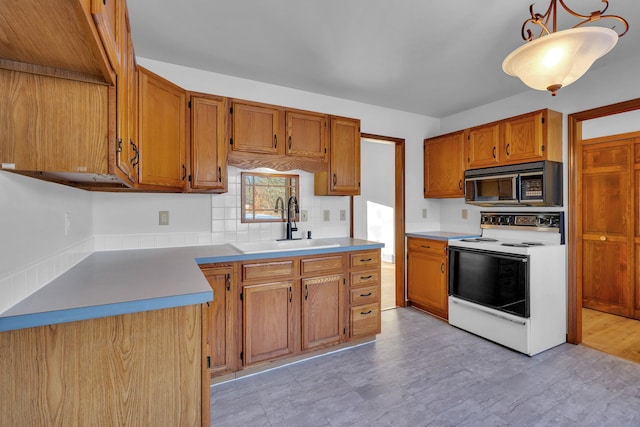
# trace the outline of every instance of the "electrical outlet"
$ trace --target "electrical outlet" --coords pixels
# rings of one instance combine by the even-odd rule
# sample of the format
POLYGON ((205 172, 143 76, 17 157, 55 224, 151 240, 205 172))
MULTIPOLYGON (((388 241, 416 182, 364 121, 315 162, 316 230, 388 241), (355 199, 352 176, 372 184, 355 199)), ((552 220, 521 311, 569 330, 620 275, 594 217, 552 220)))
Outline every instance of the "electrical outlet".
POLYGON ((300 220, 301 222, 305 222, 308 221, 308 211, 306 210, 301 210, 300 213, 300 220))
POLYGON ((323 221, 330 221, 330 211, 328 210, 323 210, 323 221))
POLYGON ((346 210, 342 209, 341 211, 340 209, 340 221, 345 221, 346 219, 346 210))
POLYGON ((425 219, 427 218, 427 208, 423 208, 422 211, 422 218, 425 219))
POLYGON ((169 211, 159 211, 159 224, 160 226, 169 225, 169 211))
POLYGON ((467 220, 468 218, 468 210, 466 209, 462 209, 461 212, 461 217, 463 220, 467 220))

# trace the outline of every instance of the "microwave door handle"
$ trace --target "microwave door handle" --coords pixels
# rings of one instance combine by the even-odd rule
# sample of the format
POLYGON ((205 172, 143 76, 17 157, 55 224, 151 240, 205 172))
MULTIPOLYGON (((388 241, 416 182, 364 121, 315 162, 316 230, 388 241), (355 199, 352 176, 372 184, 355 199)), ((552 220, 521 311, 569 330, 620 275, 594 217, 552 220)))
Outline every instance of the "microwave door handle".
POLYGON ((521 196, 521 175, 517 175, 515 178, 515 200, 519 203, 523 202, 522 201, 521 196))

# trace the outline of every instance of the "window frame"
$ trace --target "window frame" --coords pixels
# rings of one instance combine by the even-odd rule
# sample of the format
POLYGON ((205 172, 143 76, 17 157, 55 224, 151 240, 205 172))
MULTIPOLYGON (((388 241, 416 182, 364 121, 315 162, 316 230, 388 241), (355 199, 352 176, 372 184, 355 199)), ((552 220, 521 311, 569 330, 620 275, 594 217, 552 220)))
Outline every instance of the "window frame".
MULTIPOLYGON (((293 195, 299 200, 299 194, 300 176, 295 174, 260 172, 241 172, 241 210, 240 215, 241 223, 283 223, 287 222, 287 217, 286 212, 288 199, 293 195), (280 217, 276 218, 260 218, 256 219, 256 212, 262 209, 255 209, 255 203, 251 203, 254 207, 252 211, 248 212, 253 214, 251 219, 247 218, 247 185, 246 180, 247 176, 256 177, 263 177, 286 178, 286 183, 282 186, 284 191, 283 206, 280 217), (292 180, 295 180, 295 184, 292 184, 292 180)), ((299 214, 294 214, 290 220, 295 222, 299 221, 299 214)), ((249 186, 254 187, 253 192, 255 197, 255 182, 249 186)))

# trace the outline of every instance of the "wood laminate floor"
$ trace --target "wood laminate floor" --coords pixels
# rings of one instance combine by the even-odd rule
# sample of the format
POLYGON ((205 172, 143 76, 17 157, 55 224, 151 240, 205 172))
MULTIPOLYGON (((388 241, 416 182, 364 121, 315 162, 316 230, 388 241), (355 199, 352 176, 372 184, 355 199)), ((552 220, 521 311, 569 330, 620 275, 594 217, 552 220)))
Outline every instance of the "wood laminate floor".
POLYGON ((276 426, 280 427, 347 426, 474 426, 563 426, 567 427, 640 426, 640 365, 612 356, 582 345, 563 344, 531 358, 451 326, 445 322, 411 308, 397 308, 382 312, 382 332, 375 342, 314 358, 211 387, 211 423, 216 426, 276 426))
POLYGON ((640 363, 640 321, 598 311, 590 309, 582 308, 583 344, 603 352, 638 363, 640 363))
POLYGON ((382 262, 382 266, 381 271, 382 275, 381 280, 381 309, 383 310, 397 307, 396 306, 395 299, 395 263, 382 262))

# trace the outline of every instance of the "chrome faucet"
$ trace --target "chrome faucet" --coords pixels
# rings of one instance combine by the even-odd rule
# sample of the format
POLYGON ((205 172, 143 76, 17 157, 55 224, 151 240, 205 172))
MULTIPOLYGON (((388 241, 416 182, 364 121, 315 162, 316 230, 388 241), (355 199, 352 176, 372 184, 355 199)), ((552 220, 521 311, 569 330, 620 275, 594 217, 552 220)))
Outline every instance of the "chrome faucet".
POLYGON ((293 232, 298 230, 297 226, 295 223, 295 214, 299 214, 299 207, 297 199, 294 195, 288 198, 287 207, 287 217, 286 232, 286 236, 285 240, 293 240, 293 232), (291 217, 292 211, 292 205, 293 203, 294 217, 293 226, 292 224, 291 217))
POLYGON ((278 213, 279 211, 281 214, 281 216, 284 220, 284 210, 285 210, 283 198, 281 197, 277 197, 274 209, 274 212, 278 213))

